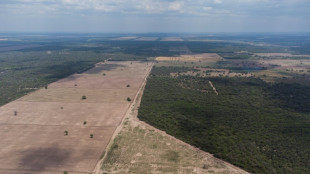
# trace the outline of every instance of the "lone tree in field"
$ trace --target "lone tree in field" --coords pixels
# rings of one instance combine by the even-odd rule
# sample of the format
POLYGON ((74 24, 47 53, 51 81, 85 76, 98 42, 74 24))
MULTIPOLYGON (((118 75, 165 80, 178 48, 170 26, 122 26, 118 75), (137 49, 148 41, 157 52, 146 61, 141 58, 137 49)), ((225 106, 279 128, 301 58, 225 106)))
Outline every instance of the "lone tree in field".
POLYGON ((93 138, 94 135, 92 134, 90 134, 90 138, 93 138))
POLYGON ((68 134, 68 131, 64 131, 65 136, 69 135, 68 134))
POLYGON ((14 111, 14 116, 18 115, 17 114, 17 111, 14 111))
POLYGON ((82 123, 85 125, 88 123, 85 121, 82 123))
POLYGON ((129 101, 130 103, 131 99, 130 97, 129 97, 127 97, 127 101, 129 101))
POLYGON ((130 87, 130 85, 128 83, 126 87, 130 87))
POLYGON ((87 97, 86 96, 82 96, 81 100, 82 98, 82 100, 86 100, 87 97))
POLYGON ((63 174, 68 174, 68 172, 66 171, 64 171, 63 174))

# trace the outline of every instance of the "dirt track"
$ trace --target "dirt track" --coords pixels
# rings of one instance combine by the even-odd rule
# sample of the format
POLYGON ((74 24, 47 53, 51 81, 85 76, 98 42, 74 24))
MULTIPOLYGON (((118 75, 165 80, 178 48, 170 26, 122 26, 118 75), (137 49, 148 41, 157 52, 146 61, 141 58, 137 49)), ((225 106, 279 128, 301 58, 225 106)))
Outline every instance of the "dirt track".
POLYGON ((92 171, 97 163, 117 126, 119 125, 130 104, 127 100, 127 97, 134 98, 151 66, 146 63, 136 62, 108 62, 99 64, 94 68, 82 74, 76 74, 64 79, 58 81, 49 85, 47 89, 41 89, 8 104, 0 107, 0 173, 16 174, 20 173, 24 174, 37 173, 52 174, 67 171, 70 173, 88 173, 92 171), (80 99, 84 94, 88 98, 85 100, 80 99), (64 131, 68 131, 68 136, 64 135, 64 131), (94 137, 90 138, 91 133, 94 137), (126 87, 129 83, 130 87, 126 87))

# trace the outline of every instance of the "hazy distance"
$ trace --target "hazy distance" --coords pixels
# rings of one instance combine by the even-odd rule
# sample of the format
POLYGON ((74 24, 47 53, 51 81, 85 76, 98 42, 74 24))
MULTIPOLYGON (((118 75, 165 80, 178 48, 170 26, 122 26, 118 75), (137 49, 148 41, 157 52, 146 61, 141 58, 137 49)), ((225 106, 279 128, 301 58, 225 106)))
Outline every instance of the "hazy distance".
POLYGON ((83 33, 100 32, 124 32, 128 33, 133 32, 139 33, 150 32, 309 32, 310 24, 310 0, 4 0, 0 2, 0 32, 79 32, 83 33))

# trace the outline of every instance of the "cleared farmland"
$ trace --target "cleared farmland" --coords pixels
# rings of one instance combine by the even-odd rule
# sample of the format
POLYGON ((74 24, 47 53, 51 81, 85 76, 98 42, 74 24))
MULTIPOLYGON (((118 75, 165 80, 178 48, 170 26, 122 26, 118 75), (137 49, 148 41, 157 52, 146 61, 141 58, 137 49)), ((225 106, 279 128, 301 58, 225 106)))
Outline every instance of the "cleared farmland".
POLYGON ((221 60, 221 58, 218 54, 212 53, 205 53, 201 54, 194 54, 186 55, 182 55, 178 57, 156 57, 156 59, 154 60, 161 61, 217 61, 221 60))
POLYGON ((12 174, 19 173, 61 173, 64 171, 71 173, 88 173, 92 171, 97 163, 117 126, 120 124, 130 104, 126 99, 128 97, 133 98, 136 94, 152 64, 137 62, 106 62, 95 65, 96 67, 82 74, 75 74, 51 84, 45 89, 41 89, 25 96, 17 100, 0 107, 0 173, 8 173, 12 174), (81 98, 86 95, 86 99, 81 98))

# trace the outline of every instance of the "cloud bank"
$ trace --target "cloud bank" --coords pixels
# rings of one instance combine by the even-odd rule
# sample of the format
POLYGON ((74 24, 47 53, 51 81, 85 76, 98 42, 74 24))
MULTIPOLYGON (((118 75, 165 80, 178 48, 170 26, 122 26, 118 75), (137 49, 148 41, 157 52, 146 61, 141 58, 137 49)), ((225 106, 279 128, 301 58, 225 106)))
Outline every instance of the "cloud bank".
POLYGON ((0 26, 0 32, 9 31, 37 31, 58 32, 63 31, 68 32, 72 31, 77 32, 125 32, 127 28, 129 32, 186 32, 235 31, 307 31, 310 25, 309 19, 310 15, 310 0, 194 0, 196 1, 188 0, 4 0, 0 2, 0 22, 5 25, 0 26))

